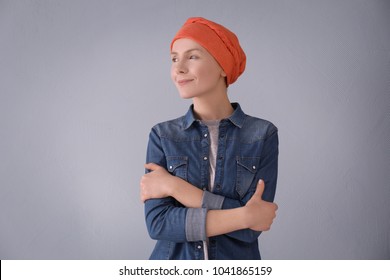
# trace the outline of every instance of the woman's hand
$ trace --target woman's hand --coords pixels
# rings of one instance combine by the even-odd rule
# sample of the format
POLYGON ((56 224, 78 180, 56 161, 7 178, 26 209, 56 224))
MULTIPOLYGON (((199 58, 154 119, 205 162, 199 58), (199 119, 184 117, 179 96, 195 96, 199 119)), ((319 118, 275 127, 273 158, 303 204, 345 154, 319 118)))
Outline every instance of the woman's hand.
POLYGON ((269 202, 262 200, 262 196, 265 186, 263 180, 260 179, 255 192, 251 198, 243 208, 246 209, 246 213, 245 217, 247 221, 247 227, 253 230, 258 231, 265 231, 269 230, 273 221, 276 216, 276 212, 278 207, 275 203, 269 202))
POLYGON ((149 199, 158 198, 164 198, 172 195, 172 186, 174 186, 173 182, 176 177, 172 175, 164 168, 154 163, 145 163, 145 168, 152 171, 142 176, 140 183, 140 198, 142 202, 144 202, 149 199))

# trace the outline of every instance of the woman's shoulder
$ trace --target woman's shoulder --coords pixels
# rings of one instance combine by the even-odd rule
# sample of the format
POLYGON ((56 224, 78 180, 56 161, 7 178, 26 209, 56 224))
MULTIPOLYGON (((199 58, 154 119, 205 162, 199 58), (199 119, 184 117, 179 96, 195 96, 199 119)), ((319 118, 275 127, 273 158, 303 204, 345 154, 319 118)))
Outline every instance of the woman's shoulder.
POLYGON ((254 116, 246 115, 246 118, 243 127, 246 131, 251 132, 256 134, 260 137, 267 137, 275 133, 277 133, 278 129, 276 125, 272 122, 268 120, 254 116))
POLYGON ((169 133, 173 133, 174 134, 180 132, 178 131, 183 131, 185 116, 182 116, 177 118, 168 120, 155 124, 152 128, 152 130, 156 131, 160 136, 163 135, 165 135, 169 133))

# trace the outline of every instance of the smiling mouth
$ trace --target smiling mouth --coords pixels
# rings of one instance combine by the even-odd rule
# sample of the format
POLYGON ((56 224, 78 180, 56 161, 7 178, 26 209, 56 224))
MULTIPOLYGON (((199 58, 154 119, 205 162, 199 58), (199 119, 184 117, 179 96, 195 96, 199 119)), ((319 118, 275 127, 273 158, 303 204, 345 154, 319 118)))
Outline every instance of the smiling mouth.
POLYGON ((178 81, 177 80, 177 84, 180 86, 183 86, 193 81, 193 79, 183 79, 178 81))

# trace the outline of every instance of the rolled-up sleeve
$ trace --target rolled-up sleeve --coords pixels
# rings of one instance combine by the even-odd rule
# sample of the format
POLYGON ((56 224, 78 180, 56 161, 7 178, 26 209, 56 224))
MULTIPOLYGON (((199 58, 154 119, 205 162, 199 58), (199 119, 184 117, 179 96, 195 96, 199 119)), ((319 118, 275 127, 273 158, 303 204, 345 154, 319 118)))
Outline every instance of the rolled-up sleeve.
POLYGON ((221 209, 225 198, 224 196, 219 195, 206 191, 203 192, 202 201, 202 207, 211 210, 217 210, 221 209))
POLYGON ((207 209, 205 208, 188 208, 187 211, 185 228, 186 236, 187 241, 198 241, 202 240, 203 241, 207 239, 206 230, 206 221, 207 209))
POLYGON ((210 210, 221 209, 224 200, 224 196, 217 195, 204 190, 202 198, 202 208, 189 208, 187 212, 186 219, 186 237, 188 241, 198 241, 202 240, 203 241, 207 239, 206 228, 206 221, 207 211, 210 210))

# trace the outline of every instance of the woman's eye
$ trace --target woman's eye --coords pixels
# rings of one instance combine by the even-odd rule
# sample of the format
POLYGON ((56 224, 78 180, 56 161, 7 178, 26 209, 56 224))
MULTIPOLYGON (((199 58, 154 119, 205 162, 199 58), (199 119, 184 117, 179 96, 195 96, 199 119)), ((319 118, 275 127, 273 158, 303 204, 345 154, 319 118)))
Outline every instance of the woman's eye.
POLYGON ((198 57, 194 55, 192 55, 188 58, 193 59, 197 59, 198 57))
POLYGON ((172 62, 177 62, 179 60, 175 57, 171 58, 172 62))

